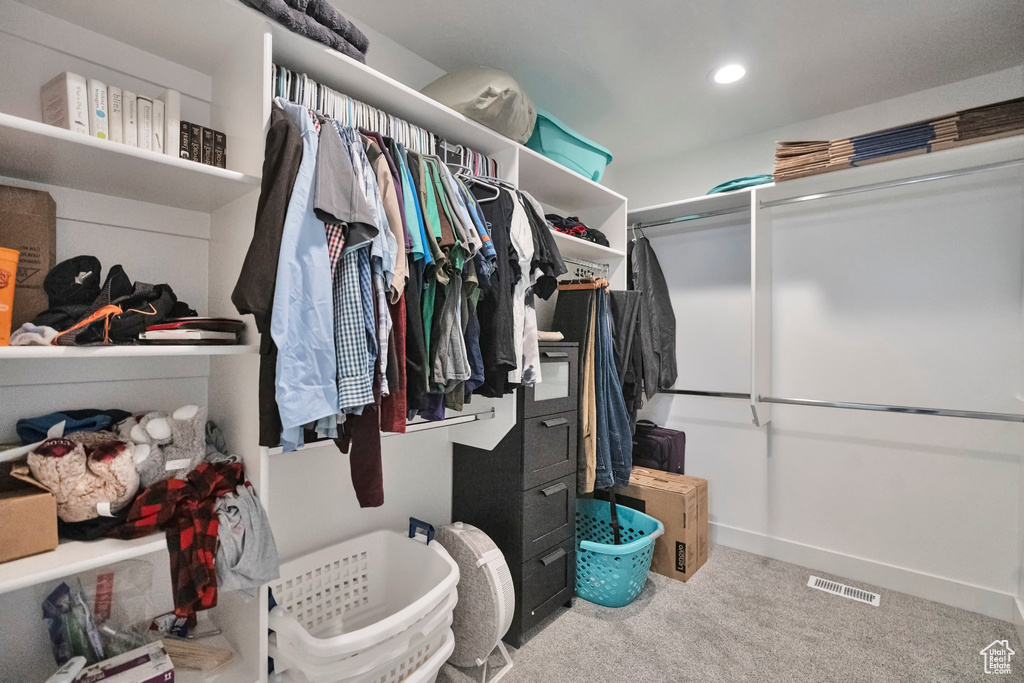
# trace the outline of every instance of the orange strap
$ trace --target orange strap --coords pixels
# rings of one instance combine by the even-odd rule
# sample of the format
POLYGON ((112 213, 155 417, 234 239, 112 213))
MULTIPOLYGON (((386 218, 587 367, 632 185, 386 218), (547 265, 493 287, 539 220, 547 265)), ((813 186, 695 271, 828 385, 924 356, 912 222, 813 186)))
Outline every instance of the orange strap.
POLYGON ((61 332, 52 340, 51 345, 56 345, 58 338, 80 328, 87 326, 100 319, 105 317, 104 336, 104 343, 109 343, 109 328, 111 316, 120 314, 124 311, 118 306, 114 305, 108 305, 101 308, 86 318, 67 330, 61 332))

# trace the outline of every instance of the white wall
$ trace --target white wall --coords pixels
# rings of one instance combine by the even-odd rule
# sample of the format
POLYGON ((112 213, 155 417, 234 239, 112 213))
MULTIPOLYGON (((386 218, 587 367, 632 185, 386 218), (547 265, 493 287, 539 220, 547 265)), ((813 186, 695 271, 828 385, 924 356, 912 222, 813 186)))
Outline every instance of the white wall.
POLYGON ((417 55, 366 24, 343 8, 339 8, 343 15, 357 26, 369 39, 370 44, 367 54, 367 65, 410 87, 418 90, 446 73, 440 68, 417 55))
POLYGON ((689 150, 666 150, 663 157, 632 166, 620 167, 612 162, 602 183, 627 196, 632 209, 704 194, 711 188, 729 179, 755 174, 772 172, 775 142, 783 140, 804 140, 833 139, 862 133, 1024 95, 1024 65, 991 74, 931 89, 736 139, 725 143, 689 150))
MULTIPOLYGON (((1024 468, 1024 428, 1017 424, 781 406, 766 430, 751 426, 748 405, 740 401, 659 396, 646 409, 647 416, 688 432, 687 472, 709 479, 714 540, 1009 620, 1018 616, 1014 598, 1024 595, 1024 468)), ((773 394, 784 396, 1022 413, 1022 266, 1024 214, 1023 174, 1019 170, 777 211, 773 218, 773 394)), ((665 269, 677 317, 678 388, 749 392, 749 234, 736 217, 719 220, 715 228, 651 237, 665 269)), ((634 207, 702 193, 721 180, 770 167, 774 140, 841 136, 1024 93, 1024 69, 1015 69, 691 153, 616 179, 634 207)))

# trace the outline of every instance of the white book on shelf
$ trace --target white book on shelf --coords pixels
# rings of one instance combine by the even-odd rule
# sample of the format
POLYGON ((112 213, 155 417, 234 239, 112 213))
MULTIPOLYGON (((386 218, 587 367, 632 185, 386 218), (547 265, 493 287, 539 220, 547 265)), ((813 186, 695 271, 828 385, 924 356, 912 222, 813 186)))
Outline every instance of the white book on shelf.
POLYGON ((123 109, 122 90, 116 86, 108 85, 107 92, 109 138, 112 142, 123 143, 123 109))
POLYGON ((234 332, 229 332, 193 329, 175 329, 173 330, 150 330, 140 333, 139 339, 143 341, 179 341, 183 342, 208 341, 215 341, 232 342, 237 341, 238 335, 234 332))
POLYGON ((105 139, 108 137, 107 100, 107 85, 97 79, 89 78, 88 83, 88 97, 90 121, 90 134, 94 137, 105 139))
POLYGON ((59 127, 78 133, 89 134, 89 122, 88 87, 85 77, 69 72, 63 72, 41 87, 42 123, 59 127))
POLYGON ((123 131, 122 131, 124 143, 130 146, 138 146, 137 133, 138 121, 137 96, 132 92, 124 89, 122 93, 123 113, 123 131))
POLYGON ((163 155, 165 148, 165 107, 164 102, 158 99, 151 100, 152 106, 152 150, 163 155))
POLYGON ((137 129, 137 140, 139 149, 153 150, 153 104, 151 99, 139 96, 137 99, 137 114, 138 118, 137 129))
POLYGON ((164 153, 174 156, 179 156, 180 125, 181 119, 181 97, 178 91, 171 89, 166 89, 156 98, 164 104, 164 124, 163 147, 164 153))

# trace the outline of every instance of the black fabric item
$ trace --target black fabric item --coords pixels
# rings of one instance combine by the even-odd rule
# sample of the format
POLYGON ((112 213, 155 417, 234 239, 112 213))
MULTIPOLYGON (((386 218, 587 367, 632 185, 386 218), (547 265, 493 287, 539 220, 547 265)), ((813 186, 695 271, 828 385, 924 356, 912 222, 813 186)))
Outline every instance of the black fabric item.
MULTIPOLYGON (((115 299, 121 299, 132 293, 134 287, 121 266, 117 265, 110 269, 102 286, 94 290, 91 283, 92 277, 87 278, 90 282, 87 289, 77 290, 73 279, 83 272, 77 269, 83 266, 89 268, 96 267, 95 276, 97 283, 100 275, 99 261, 92 257, 85 257, 85 261, 68 260, 55 267, 47 277, 48 286, 44 281, 44 285, 50 300, 50 308, 38 314, 33 320, 33 324, 51 327, 62 332, 71 328, 76 324, 115 299), (82 301, 87 294, 93 296, 88 302, 82 301), (52 281, 49 275, 54 275, 52 281)), ((83 333, 77 331, 71 336, 60 339, 59 343, 63 345, 75 345, 74 338, 83 333)))
POLYGON ((602 246, 609 247, 610 243, 604 233, 595 229, 587 228, 584 238, 602 246))
POLYGON ((407 407, 409 411, 419 411, 427 408, 427 393, 426 348, 423 322, 422 297, 424 278, 424 259, 410 260, 408 262, 408 280, 405 292, 406 298, 406 364, 407 386, 407 407))
POLYGON ((168 318, 181 318, 198 317, 198 312, 190 307, 188 303, 178 300, 172 308, 168 318))
POLYGON ((576 342, 580 345, 580 357, 582 358, 586 348, 590 326, 590 316, 595 289, 582 289, 578 290, 561 290, 556 300, 555 309, 552 320, 552 329, 563 334, 565 341, 576 342))
POLYGON ((88 305, 93 303, 100 293, 101 273, 101 263, 95 256, 81 255, 63 261, 55 266, 46 276, 43 287, 48 297, 50 309, 71 305, 88 305))
MULTIPOLYGON (((640 311, 640 293, 633 291, 611 291, 610 296, 610 304, 613 327, 613 341, 615 361, 620 383, 624 382, 627 372, 640 311)), ((630 402, 627 397, 627 408, 630 402)))
POLYGON ((642 378, 642 346, 639 321, 634 327, 634 335, 625 375, 622 383, 623 393, 630 419, 631 428, 635 427, 638 412, 643 404, 643 393, 639 378, 642 378))
MULTIPOLYGON (((117 302, 127 300, 136 289, 120 265, 116 265, 109 270, 99 295, 89 307, 83 313, 61 327, 55 328, 61 330, 69 330, 76 324, 88 318, 101 309, 117 302)), ((82 326, 58 337, 56 343, 60 345, 72 345, 103 342, 107 318, 101 318, 88 326, 82 326)), ((43 312, 37 319, 49 312, 43 312)), ((72 306, 65 310, 76 308, 72 306)))
POLYGON ((108 537, 111 532, 125 523, 131 506, 130 505, 110 517, 102 516, 80 522, 69 523, 58 518, 57 523, 58 536, 62 539, 74 541, 92 541, 108 537))
POLYGON ((257 205, 253 236, 231 299, 240 314, 252 314, 261 337, 259 384, 260 446, 271 447, 279 445, 282 428, 276 397, 276 371, 277 349, 270 334, 273 300, 276 283, 277 267, 286 212, 302 157, 302 143, 301 132, 276 103, 272 108, 270 125, 266 139, 260 196, 257 205))
POLYGON ((676 344, 676 322, 665 278, 654 250, 647 238, 642 237, 628 244, 628 274, 630 279, 629 288, 641 293, 640 330, 643 367, 642 379, 644 393, 649 400, 660 389, 670 388, 676 382, 677 372, 675 348, 676 344))
POLYGON ((366 59, 365 52, 358 49, 350 42, 326 26, 321 24, 305 13, 290 6, 283 0, 240 0, 245 4, 259 11, 273 19, 287 28, 291 31, 316 41, 364 64, 366 59))
MULTIPOLYGON (((109 337, 113 342, 124 343, 137 341, 139 336, 148 326, 158 324, 169 318, 177 303, 177 298, 170 286, 165 284, 155 285, 136 283, 132 295, 113 302, 122 308, 122 313, 111 316, 109 323, 109 337)), ((87 333, 79 337, 78 343, 89 343, 92 336, 97 336, 96 342, 102 340, 104 322, 98 321, 89 326, 87 333)))
POLYGON ((514 346, 513 291, 518 274, 518 258, 512 245, 510 235, 511 220, 514 206, 512 196, 503 189, 495 198, 493 187, 474 184, 471 189, 478 200, 485 219, 490 226, 490 234, 497 256, 494 269, 488 281, 488 288, 482 295, 478 305, 481 353, 484 364, 484 381, 477 390, 477 394, 488 397, 501 397, 508 391, 508 372, 516 368, 517 360, 514 346))
POLYGON ((329 29, 347 41, 356 49, 365 54, 369 46, 369 41, 365 34, 343 16, 325 0, 286 0, 288 5, 310 16, 313 20, 329 29))
POLYGON ((533 287, 533 294, 546 301, 557 289, 557 278, 567 272, 567 268, 564 263, 551 231, 545 218, 537 213, 532 202, 521 197, 530 224, 534 245, 534 254, 530 267, 535 271, 540 270, 540 275, 533 287))

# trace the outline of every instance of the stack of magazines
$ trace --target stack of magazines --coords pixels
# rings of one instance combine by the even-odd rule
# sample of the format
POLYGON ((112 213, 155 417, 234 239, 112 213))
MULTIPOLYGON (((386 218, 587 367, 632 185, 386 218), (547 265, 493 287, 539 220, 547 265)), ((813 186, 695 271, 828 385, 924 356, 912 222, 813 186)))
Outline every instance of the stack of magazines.
POLYGON ((139 337, 141 343, 148 344, 179 345, 231 345, 240 343, 240 335, 245 326, 241 319, 208 317, 169 318, 160 324, 149 326, 139 337))
POLYGON ((828 141, 790 141, 777 143, 773 178, 776 182, 898 158, 956 147, 983 141, 1024 134, 1024 97, 1012 100, 965 110, 948 115, 848 138, 828 141))

